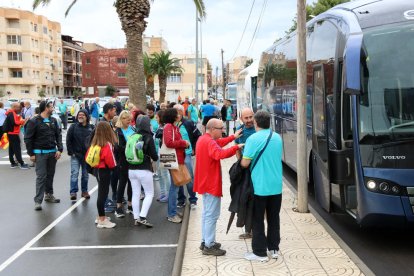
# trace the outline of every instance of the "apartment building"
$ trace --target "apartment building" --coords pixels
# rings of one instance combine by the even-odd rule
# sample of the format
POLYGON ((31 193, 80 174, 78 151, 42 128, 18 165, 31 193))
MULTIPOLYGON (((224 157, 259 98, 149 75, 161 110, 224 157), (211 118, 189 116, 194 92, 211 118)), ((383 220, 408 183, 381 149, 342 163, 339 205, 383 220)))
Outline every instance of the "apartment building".
POLYGON ((246 56, 237 56, 239 57, 235 57, 232 61, 228 62, 227 67, 227 83, 236 82, 237 82, 238 74, 247 66, 245 66, 247 61, 251 59, 250 58, 246 56))
POLYGON ((82 47, 84 42, 73 40, 73 37, 66 35, 62 35, 63 61, 63 78, 64 92, 64 96, 74 96, 75 89, 81 91, 82 83, 82 55, 87 51, 82 47))
POLYGON ((62 50, 61 31, 61 27, 59 23, 48 20, 46 17, 35 14, 31 12, 10 8, 0 8, 0 90, 11 98, 24 98, 39 99, 39 92, 44 92, 45 96, 63 96, 62 50))

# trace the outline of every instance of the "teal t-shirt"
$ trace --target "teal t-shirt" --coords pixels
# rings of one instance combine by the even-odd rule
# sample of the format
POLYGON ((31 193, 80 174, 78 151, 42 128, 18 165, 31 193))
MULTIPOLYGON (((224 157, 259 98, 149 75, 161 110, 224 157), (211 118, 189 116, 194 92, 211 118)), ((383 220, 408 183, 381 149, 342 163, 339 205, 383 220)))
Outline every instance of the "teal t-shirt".
MULTIPOLYGON (((238 126, 236 130, 240 130, 238 129, 243 128, 243 132, 242 133, 243 135, 236 139, 235 138, 235 143, 238 144, 242 144, 246 143, 246 141, 252 134, 256 133, 255 128, 253 125, 251 128, 247 128, 243 126, 245 125, 238 126)), ((242 155, 244 151, 244 147, 240 148, 242 155)))
POLYGON ((187 111, 189 114, 190 119, 194 122, 197 123, 198 121, 198 112, 199 114, 197 107, 196 107, 191 104, 188 108, 187 111))
POLYGON ((185 150, 185 154, 188 155, 192 155, 192 148, 190 140, 188 133, 184 125, 182 123, 179 128, 180 132, 181 135, 183 140, 188 141, 190 144, 190 146, 186 149, 185 150))
POLYGON ((226 120, 229 121, 233 120, 232 115, 232 107, 230 106, 228 106, 226 112, 227 110, 227 113, 226 120))
POLYGON ((123 134, 126 140, 128 140, 128 139, 131 135, 135 133, 134 128, 133 130, 132 126, 128 126, 128 128, 126 130, 121 128, 123 134))
POLYGON ((150 123, 152 128, 152 132, 154 133, 158 130, 159 126, 159 125, 156 119, 155 118, 151 118, 153 119, 150 119, 150 123))
POLYGON ((67 106, 66 103, 63 103, 59 104, 59 110, 62 114, 66 114, 67 110, 67 106))
MULTIPOLYGON (((282 193, 282 180, 283 176, 282 163, 282 140, 279 134, 274 132, 267 147, 258 161, 252 172, 251 176, 254 188, 254 194, 260 196, 268 196, 280 194, 282 193)), ((244 147, 243 158, 251 160, 250 170, 257 157, 265 145, 271 130, 269 129, 263 129, 253 134, 248 138, 244 147)))

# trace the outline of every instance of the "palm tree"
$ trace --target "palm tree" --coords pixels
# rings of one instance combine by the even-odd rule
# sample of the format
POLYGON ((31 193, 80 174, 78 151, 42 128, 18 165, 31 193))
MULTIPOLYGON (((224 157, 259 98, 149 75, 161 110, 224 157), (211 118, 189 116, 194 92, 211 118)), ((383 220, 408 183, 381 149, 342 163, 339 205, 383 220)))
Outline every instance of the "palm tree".
POLYGON ((165 101, 165 97, 167 84, 167 79, 174 71, 179 73, 183 72, 183 68, 179 64, 180 60, 176 58, 170 58, 171 52, 162 51, 159 53, 153 53, 152 55, 154 72, 158 75, 160 95, 159 98, 159 102, 162 103, 165 101))
MULTIPOLYGON (((128 55, 128 65, 127 69, 129 93, 130 101, 142 110, 145 110, 146 106, 146 101, 145 80, 143 59, 142 50, 142 37, 147 25, 146 18, 148 18, 150 11, 150 4, 149 0, 116 0, 113 2, 121 22, 122 29, 126 36, 128 55)), ((202 0, 193 0, 194 3, 198 12, 199 17, 204 18, 206 17, 204 1, 202 0)), ((44 6, 49 4, 52 0, 33 0, 33 10, 41 4, 44 6)), ((67 15, 72 7, 78 0, 73 0, 64 14, 67 15)))
POLYGON ((156 74, 153 63, 153 58, 147 55, 149 54, 145 53, 144 54, 143 58, 144 68, 144 73, 146 81, 146 95, 148 95, 152 98, 154 98, 154 78, 156 74))

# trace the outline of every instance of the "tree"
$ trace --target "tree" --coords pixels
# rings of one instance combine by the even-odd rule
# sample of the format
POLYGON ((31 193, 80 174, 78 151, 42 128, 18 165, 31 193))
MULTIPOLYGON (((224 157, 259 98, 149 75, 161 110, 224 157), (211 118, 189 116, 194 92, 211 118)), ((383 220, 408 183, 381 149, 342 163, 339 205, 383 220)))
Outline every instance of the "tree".
MULTIPOLYGON (((129 100, 142 110, 145 110, 146 104, 145 80, 142 50, 142 37, 147 25, 146 18, 148 18, 150 11, 150 4, 149 0, 115 0, 114 3, 118 16, 121 22, 122 29, 126 36, 128 55, 128 65, 127 69, 129 93, 129 100)), ((204 1, 202 0, 193 0, 201 19, 206 17, 204 1)), ((33 0, 33 10, 41 4, 44 6, 49 4, 52 0, 33 0)), ((70 10, 77 1, 78 0, 73 0, 64 14, 67 16, 70 10)))
POLYGON ((113 87, 113 86, 109 84, 105 89, 105 96, 108 96, 113 97, 113 95, 114 95, 116 91, 115 87, 113 87))
POLYGON ((46 91, 43 89, 42 89, 38 91, 38 95, 40 98, 44 98, 46 95, 46 91))
POLYGON ((247 59, 245 63, 244 68, 246 68, 252 64, 253 63, 253 59, 251 58, 252 59, 247 59))
MULTIPOLYGON (((337 5, 351 1, 349 0, 318 0, 317 2, 310 5, 306 5, 306 21, 308 21, 314 17, 315 17, 320 14, 337 5)), ((289 30, 284 33, 288 34, 298 29, 297 28, 297 16, 295 16, 295 17, 292 21, 292 25, 289 30)))
POLYGON ((156 73, 154 67, 153 62, 153 58, 147 55, 149 54, 145 53, 144 54, 143 58, 144 68, 144 72, 146 80, 146 95, 148 95, 152 98, 154 98, 154 78, 156 73))
POLYGON ((167 79, 174 71, 179 73, 183 72, 183 68, 179 64, 180 60, 176 58, 170 58, 171 52, 162 51, 159 53, 154 53, 152 54, 154 70, 158 76, 160 92, 159 101, 161 103, 165 102, 165 98, 167 83, 167 79))
POLYGON ((77 88, 75 88, 73 92, 73 97, 76 98, 81 97, 83 93, 82 93, 81 89, 77 88))

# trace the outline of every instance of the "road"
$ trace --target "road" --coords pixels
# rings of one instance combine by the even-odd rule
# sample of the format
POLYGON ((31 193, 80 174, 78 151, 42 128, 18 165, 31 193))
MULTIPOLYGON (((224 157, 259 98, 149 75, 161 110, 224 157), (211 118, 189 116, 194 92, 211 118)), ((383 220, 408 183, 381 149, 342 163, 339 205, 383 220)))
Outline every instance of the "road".
POLYGON ((69 200, 69 187, 70 167, 69 156, 64 156, 58 162, 54 185, 56 197, 61 198, 61 203, 57 204, 43 203, 43 211, 38 212, 34 211, 35 175, 34 169, 27 170, 11 169, 8 162, 6 151, 0 149, 0 161, 7 161, 0 163, 1 188, 0 199, 0 205, 2 209, 0 220, 3 224, 0 228, 0 275, 75 275, 81 273, 85 275, 171 275, 174 261, 181 224, 174 224, 167 221, 166 216, 166 204, 159 203, 154 200, 148 216, 155 227, 150 229, 134 226, 132 215, 127 214, 125 218, 119 219, 112 214, 108 215, 118 224, 114 229, 97 229, 93 221, 97 215, 96 204, 96 179, 91 177, 89 181, 90 200, 79 200, 75 203, 69 200))
MULTIPOLYGON (((336 233, 353 251, 376 275, 414 275, 414 248, 413 229, 395 229, 379 228, 361 229, 349 215, 339 212, 329 214, 315 203, 314 197, 310 196, 310 204, 326 222, 336 233)), ((296 178, 295 173, 291 171, 288 167, 284 166, 284 177, 296 188, 296 178)))

